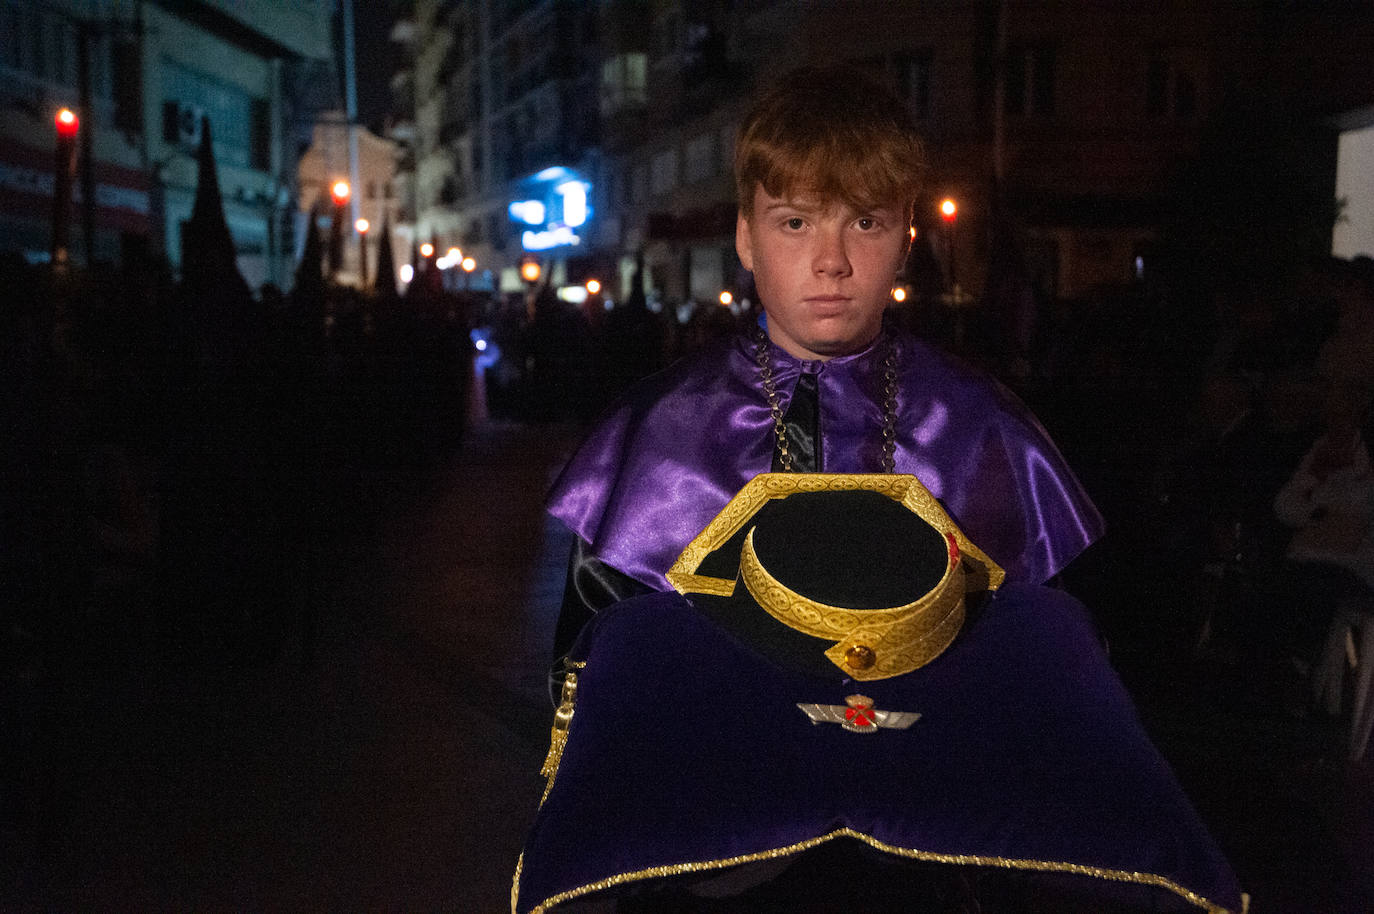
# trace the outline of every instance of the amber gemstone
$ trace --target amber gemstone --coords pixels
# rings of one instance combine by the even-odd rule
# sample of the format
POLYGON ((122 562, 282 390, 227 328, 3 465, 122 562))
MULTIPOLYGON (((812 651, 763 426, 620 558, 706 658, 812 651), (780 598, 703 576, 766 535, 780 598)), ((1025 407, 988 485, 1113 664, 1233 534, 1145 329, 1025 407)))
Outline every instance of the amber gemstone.
POLYGON ((871 647, 860 644, 850 647, 845 654, 845 662, 848 667, 855 670, 865 670, 873 666, 877 657, 871 647))

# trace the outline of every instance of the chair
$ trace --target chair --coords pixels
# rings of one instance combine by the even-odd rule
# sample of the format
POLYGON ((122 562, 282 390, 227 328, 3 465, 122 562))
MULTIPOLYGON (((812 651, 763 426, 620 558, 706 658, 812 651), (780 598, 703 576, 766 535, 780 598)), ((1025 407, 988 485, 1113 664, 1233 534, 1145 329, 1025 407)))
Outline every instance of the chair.
POLYGON ((1333 717, 1341 713, 1346 683, 1345 677, 1347 669, 1355 676, 1348 743, 1350 760, 1359 761, 1363 757, 1374 726, 1374 604, 1343 601, 1334 614, 1320 658, 1312 680, 1315 700, 1333 717))

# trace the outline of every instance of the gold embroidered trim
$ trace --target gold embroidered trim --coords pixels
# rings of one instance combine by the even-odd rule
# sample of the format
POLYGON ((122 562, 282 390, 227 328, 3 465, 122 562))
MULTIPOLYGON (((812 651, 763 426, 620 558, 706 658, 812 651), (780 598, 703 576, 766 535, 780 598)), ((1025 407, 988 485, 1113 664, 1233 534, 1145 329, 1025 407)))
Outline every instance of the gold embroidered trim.
POLYGON ((782 624, 811 636, 839 642, 824 653, 828 659, 856 681, 880 679, 907 673, 933 660, 952 642, 963 622, 964 575, 951 557, 941 581, 921 598, 899 607, 863 610, 831 606, 801 595, 772 577, 759 560, 753 544, 753 530, 748 531, 740 556, 740 575, 748 591, 765 611, 782 624), (851 649, 865 651, 870 665, 860 667, 846 661, 851 649))
MULTIPOLYGON (((810 849, 835 838, 846 837, 857 839, 881 851, 910 859, 946 864, 999 867, 1004 869, 1062 873, 1151 886, 1167 890, 1210 914, 1235 914, 1229 910, 1163 876, 1151 873, 1119 870, 1066 862, 938 853, 891 845, 851 828, 840 828, 824 835, 779 848, 726 858, 667 865, 618 874, 551 896, 531 909, 530 914, 544 914, 555 905, 595 892, 636 881, 705 871, 787 856, 810 849)), ((516 884, 512 894, 512 914, 516 913, 521 858, 517 863, 516 884)))
POLYGON ((998 589, 1006 574, 957 527, 934 496, 915 476, 908 474, 833 474, 763 473, 754 477, 732 498, 706 528, 690 542, 667 573, 666 578, 681 594, 702 593, 728 597, 733 591, 734 580, 697 574, 697 570, 703 560, 741 530, 763 505, 772 499, 805 492, 859 490, 875 491, 903 504, 940 532, 953 535, 972 579, 966 584, 970 592, 998 589))

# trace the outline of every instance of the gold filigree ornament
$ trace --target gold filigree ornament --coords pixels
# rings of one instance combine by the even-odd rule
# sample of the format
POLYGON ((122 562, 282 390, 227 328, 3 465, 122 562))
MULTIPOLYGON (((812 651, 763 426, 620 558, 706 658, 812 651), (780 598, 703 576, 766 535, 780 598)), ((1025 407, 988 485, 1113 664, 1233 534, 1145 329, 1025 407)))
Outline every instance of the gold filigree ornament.
POLYGON ((834 642, 823 654, 849 678, 861 681, 883 679, 913 671, 939 656, 952 642, 964 622, 965 594, 997 589, 1005 578, 1004 572, 960 530, 931 492, 914 475, 765 473, 753 478, 688 546, 665 576, 680 593, 731 596, 741 584, 764 611, 781 624, 807 635, 834 642), (740 553, 738 580, 700 574, 702 562, 747 527, 767 502, 795 494, 847 490, 871 490, 898 502, 946 537, 950 545, 946 568, 938 583, 928 592, 904 606, 857 609, 828 605, 794 591, 769 573, 754 550, 752 528, 747 530, 740 553))
POLYGON ((567 741, 569 729, 573 718, 578 682, 577 672, 586 666, 585 661, 565 661, 565 670, 559 707, 556 709, 551 730, 550 747, 539 773, 547 779, 544 791, 540 801, 541 807, 551 791, 567 741))

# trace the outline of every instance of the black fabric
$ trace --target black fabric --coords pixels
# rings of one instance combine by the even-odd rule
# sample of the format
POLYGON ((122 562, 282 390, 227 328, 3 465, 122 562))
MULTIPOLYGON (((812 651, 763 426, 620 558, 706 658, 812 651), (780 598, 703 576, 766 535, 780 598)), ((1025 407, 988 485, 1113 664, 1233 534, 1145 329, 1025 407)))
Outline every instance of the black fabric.
POLYGON ((652 588, 618 571, 593 555, 590 544, 580 537, 575 537, 569 559, 567 578, 554 636, 554 664, 550 674, 550 695, 553 702, 558 703, 562 677, 562 661, 583 627, 600 610, 631 597, 651 592, 652 588))
POLYGON ((775 579, 804 596, 831 605, 857 609, 880 609, 910 603, 938 585, 949 564, 949 544, 943 535, 911 510, 881 493, 870 491, 818 491, 775 500, 754 520, 753 546, 761 564, 775 579))
MULTIPOLYGON (((789 452, 793 459, 792 471, 802 473, 818 473, 823 471, 820 443, 818 385, 815 373, 803 372, 799 377, 784 417, 784 426, 789 452)), ((780 455, 775 448, 772 466, 774 473, 783 471, 780 455)))

